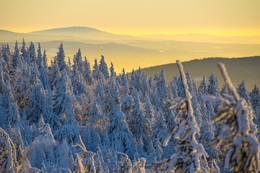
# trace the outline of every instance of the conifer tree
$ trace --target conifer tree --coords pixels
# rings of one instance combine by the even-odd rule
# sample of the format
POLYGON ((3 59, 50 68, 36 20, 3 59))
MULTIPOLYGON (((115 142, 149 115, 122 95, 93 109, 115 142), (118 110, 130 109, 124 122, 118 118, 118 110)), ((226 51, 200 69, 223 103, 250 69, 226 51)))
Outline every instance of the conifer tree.
POLYGON ((1 127, 4 129, 6 129, 10 127, 15 127, 16 123, 17 123, 20 121, 20 117, 17 104, 14 98, 12 90, 10 84, 10 79, 8 75, 9 74, 4 73, 3 68, 3 64, 1 58, 0 60, 0 115, 1 119, 0 126, 1 127))
POLYGON ((94 62, 93 71, 92 69, 93 77, 94 79, 99 80, 102 78, 101 75, 101 74, 98 64, 97 59, 95 59, 94 62))
POLYGON ((26 59, 26 53, 27 53, 25 40, 23 38, 21 50, 21 54, 22 58, 25 63, 29 63, 28 62, 26 59))
POLYGON ((206 95, 207 93, 207 86, 205 77, 203 75, 203 78, 198 88, 198 91, 200 95, 206 95))
POLYGON ((107 64, 106 64, 104 56, 102 54, 101 59, 99 65, 99 69, 102 74, 104 75, 105 79, 108 79, 109 78, 109 74, 107 64))
POLYGON ((84 78, 88 85, 92 85, 93 83, 93 79, 90 67, 90 65, 87 59, 86 60, 86 56, 85 59, 83 63, 84 65, 84 70, 82 74, 84 78))
POLYGON ((54 89, 57 85, 58 80, 60 75, 61 75, 59 69, 58 65, 56 60, 52 61, 50 69, 48 75, 50 86, 52 91, 53 89, 54 91, 54 89))
POLYGON ((57 52, 56 60, 57 58, 57 64, 59 68, 60 71, 65 70, 67 70, 67 66, 65 62, 65 55, 63 47, 63 44, 61 43, 58 49, 60 50, 57 52))
POLYGON ((240 96, 240 97, 244 98, 247 103, 249 103, 249 97, 245 86, 245 82, 243 81, 239 84, 238 88, 238 92, 240 96))
POLYGON ((26 113, 28 121, 29 119, 30 124, 33 124, 38 122, 41 114, 46 110, 43 109, 47 107, 43 106, 45 105, 47 101, 47 97, 43 87, 40 81, 36 75, 32 75, 31 77, 33 80, 34 81, 33 84, 31 84, 29 92, 28 100, 28 104, 26 108, 26 113))
POLYGON ((45 66, 44 64, 45 62, 43 61, 45 61, 42 56, 41 50, 41 46, 40 43, 38 44, 37 57, 38 61, 37 62, 39 73, 39 78, 43 86, 43 88, 49 92, 51 91, 49 81, 48 76, 46 72, 46 67, 43 66, 45 66))
POLYGON ((84 64, 82 59, 81 50, 80 48, 76 54, 75 56, 74 54, 74 64, 76 64, 78 68, 78 71, 82 74, 84 70, 84 64))
POLYGON ((177 82, 177 80, 178 80, 175 76, 171 81, 169 85, 170 91, 172 95, 173 99, 174 98, 178 97, 177 82))
POLYGON ((114 70, 114 66, 112 62, 111 61, 110 71, 110 75, 111 77, 115 77, 116 75, 115 71, 114 70))
POLYGON ((43 55, 43 66, 46 72, 48 72, 48 68, 47 59, 46 51, 44 48, 43 55))
POLYGON ((85 83, 86 85, 85 79, 83 77, 81 71, 80 73, 80 68, 78 67, 78 63, 75 61, 78 59, 74 58, 74 63, 72 69, 72 73, 71 80, 73 88, 74 94, 78 96, 82 94, 86 94, 87 92, 86 93, 86 88, 85 83))
POLYGON ((17 67, 18 66, 19 68, 22 64, 21 58, 20 55, 18 46, 18 42, 16 40, 14 52, 12 59, 12 66, 11 70, 12 74, 14 74, 17 67))
POLYGON ((30 64, 28 65, 35 65, 37 61, 36 52, 35 51, 35 47, 33 42, 31 42, 28 50, 29 52, 30 60, 30 64))
POLYGON ((0 172, 8 172, 13 173, 17 172, 18 163, 16 159, 16 151, 15 146, 7 133, 1 127, 0 129, 0 164, 0 172))
POLYGON ((0 53, 7 65, 8 70, 10 71, 11 61, 11 54, 10 49, 8 44, 3 44, 2 46, 1 53, 0 53))
MULTIPOLYGON (((255 114, 255 121, 258 127, 259 130, 260 128, 260 95, 259 88, 255 85, 251 93, 250 94, 250 102, 255 114)), ((259 137, 260 135, 260 129, 258 135, 259 137)))
POLYGON ((212 74, 211 74, 209 78, 208 88, 207 91, 209 95, 212 95, 217 96, 219 92, 218 89, 218 81, 216 75, 212 74))
POLYGON ((119 101, 118 90, 117 85, 116 87, 115 82, 113 82, 113 83, 110 94, 110 101, 109 99, 110 105, 109 114, 110 118, 110 122, 108 128, 108 133, 110 141, 110 147, 115 151, 117 151, 125 153, 132 159, 133 159, 133 154, 135 153, 134 148, 133 136, 130 130, 129 130, 125 115, 121 110, 121 106, 119 101))
POLYGON ((55 89, 56 89, 53 100, 53 109, 54 113, 58 115, 61 119, 63 124, 64 123, 66 122, 69 123, 75 123, 75 115, 73 109, 72 100, 73 94, 69 87, 68 80, 68 76, 64 74, 60 74, 58 77, 57 85, 55 89))
POLYGON ((132 116, 130 120, 130 124, 129 125, 135 139, 137 143, 137 151, 140 155, 144 157, 148 157, 150 156, 149 160, 150 162, 153 157, 153 148, 151 140, 150 141, 152 134, 151 123, 145 116, 145 114, 142 107, 140 103, 139 97, 136 91, 135 90, 134 100, 134 104, 132 112, 132 116))

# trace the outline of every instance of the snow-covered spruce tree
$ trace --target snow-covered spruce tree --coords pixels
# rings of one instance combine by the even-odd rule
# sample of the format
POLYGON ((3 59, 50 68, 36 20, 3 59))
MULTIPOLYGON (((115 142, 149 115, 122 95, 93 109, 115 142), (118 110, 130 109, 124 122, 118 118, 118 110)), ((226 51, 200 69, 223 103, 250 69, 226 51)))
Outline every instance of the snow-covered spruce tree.
POLYGON ((21 51, 21 56, 24 63, 28 65, 31 63, 30 59, 30 55, 29 51, 26 47, 26 44, 24 39, 23 39, 21 51))
POLYGON ((175 116, 175 121, 176 127, 171 131, 169 135, 166 139, 163 145, 166 145, 173 134, 178 143, 176 145, 175 152, 171 158, 161 161, 163 162, 156 163, 152 165, 153 169, 158 170, 172 172, 203 172, 207 171, 208 167, 206 158, 208 155, 205 151, 203 145, 197 141, 196 136, 199 132, 199 129, 195 118, 191 101, 192 97, 189 91, 186 76, 182 65, 178 60, 177 62, 180 72, 182 82, 185 93, 185 98, 179 101, 170 108, 177 108, 177 113, 175 116))
POLYGON ((53 136, 51 131, 49 129, 49 132, 47 134, 38 136, 26 149, 25 155, 31 165, 31 166, 35 167, 41 170, 44 163, 45 171, 48 172, 54 171, 52 168, 52 163, 54 163, 56 158, 55 157, 55 153, 58 146, 53 136))
POLYGON ((109 101, 110 107, 108 114, 110 118, 110 122, 107 130, 110 141, 110 147, 112 150, 121 152, 125 153, 132 159, 134 158, 133 155, 135 152, 134 145, 133 136, 131 132, 128 127, 126 120, 125 114, 121 111, 121 107, 118 93, 118 89, 114 81, 112 87, 111 85, 110 97, 109 101))
POLYGON ((0 53, 7 65, 8 71, 10 71, 11 58, 11 54, 10 49, 8 44, 3 44, 1 50, 1 52, 0 53))
POLYGON ((16 159, 16 151, 15 146, 7 133, 1 128, 0 129, 0 172, 16 173, 18 170, 18 163, 16 159))
POLYGON ((221 146, 221 149, 226 153, 225 160, 225 169, 231 169, 236 172, 259 172, 260 168, 260 146, 255 134, 255 132, 252 128, 253 124, 253 118, 247 103, 244 99, 240 97, 233 85, 229 77, 224 64, 218 64, 223 78, 228 88, 232 94, 233 98, 231 101, 225 97, 219 98, 212 98, 212 101, 220 101, 221 103, 217 110, 217 114, 213 117, 214 122, 220 122, 223 129, 229 129, 229 133, 227 132, 223 134, 220 133, 213 141, 213 145, 216 147, 221 146))
POLYGON ((151 123, 145 116, 145 112, 144 112, 141 104, 139 98, 137 91, 135 91, 134 98, 134 104, 132 110, 132 115, 131 117, 129 126, 132 133, 136 141, 136 146, 139 157, 143 157, 147 158, 148 162, 154 161, 153 160, 153 153, 154 155, 153 147, 151 139, 152 134, 151 123))
POLYGON ((19 49, 18 47, 18 43, 16 40, 14 52, 12 57, 11 64, 11 74, 15 75, 14 74, 15 72, 17 67, 20 67, 22 65, 22 61, 20 55, 19 49))
POLYGON ((84 143, 87 149, 88 150, 94 152, 96 152, 98 146, 101 145, 101 139, 99 135, 94 127, 95 126, 86 125, 83 129, 81 134, 82 136, 82 140, 84 143))
POLYGON ((74 114, 72 102, 72 94, 73 94, 68 85, 68 76, 61 73, 60 74, 58 77, 58 79, 55 94, 54 92, 53 103, 53 110, 61 119, 63 124, 66 121, 70 121, 73 123, 75 123, 75 119, 74 114))
MULTIPOLYGON (((189 92, 190 92, 192 96, 196 95, 196 87, 194 87, 194 82, 191 78, 190 74, 188 71, 185 73, 186 77, 189 90, 189 92)), ((196 98, 197 97, 192 97, 192 99, 196 98)))
POLYGON ((145 117, 152 123, 154 121, 155 115, 154 110, 149 97, 147 93, 145 99, 146 101, 144 106, 145 108, 145 117))
POLYGON ((144 102, 146 101, 146 95, 150 93, 149 82, 148 84, 147 76, 143 73, 142 72, 142 76, 140 80, 141 80, 141 87, 139 92, 139 96, 141 101, 144 102))
POLYGON ((46 91, 51 92, 48 76, 46 70, 48 68, 44 67, 47 65, 45 63, 46 59, 44 60, 42 54, 41 50, 41 46, 39 42, 38 46, 37 55, 37 64, 39 72, 39 79, 40 79, 43 86, 45 90, 48 90, 46 91))
POLYGON ((30 66, 35 65, 36 65, 37 59, 35 49, 34 43, 32 42, 31 42, 28 50, 30 58, 30 63, 27 65, 32 65, 30 66))
POLYGON ((82 73, 83 77, 84 77, 86 82, 87 82, 88 85, 92 85, 93 81, 92 72, 91 74, 90 64, 86 58, 85 56, 85 59, 83 63, 84 65, 84 71, 82 73))
POLYGON ((177 77, 176 81, 177 79, 176 83, 177 85, 178 97, 182 97, 180 98, 185 97, 185 91, 183 86, 181 77, 177 77))
POLYGON ((201 95, 206 95, 207 91, 207 86, 205 77, 203 75, 203 78, 198 88, 198 93, 201 95))
POLYGON ((60 50, 57 52, 56 61, 57 59, 57 64, 59 68, 60 71, 65 70, 67 70, 67 66, 65 62, 65 55, 63 47, 63 43, 61 43, 58 49, 60 50))
POLYGON ((59 116, 62 125, 59 129, 55 134, 56 139, 61 142, 61 141, 66 140, 67 143, 72 147, 72 146, 77 144, 81 146, 84 146, 80 136, 79 130, 77 126, 77 121, 75 118, 75 114, 73 106, 73 93, 70 88, 68 83, 69 83, 68 75, 61 73, 58 80, 56 90, 54 94, 53 106, 53 110, 55 114, 59 116))
POLYGON ((218 85, 218 81, 216 75, 215 75, 212 73, 209 78, 209 81, 207 91, 209 95, 212 95, 217 96, 219 94, 218 85))
POLYGON ((47 58, 46 51, 44 48, 43 55, 43 66, 47 74, 48 71, 48 69, 47 58))
POLYGON ((105 79, 108 79, 109 78, 109 74, 107 64, 106 64, 104 56, 102 54, 101 59, 99 65, 99 69, 102 74, 104 75, 105 79))
POLYGON ((105 172, 109 173, 109 169, 107 163, 105 163, 102 151, 99 145, 97 148, 96 154, 94 158, 96 170, 98 173, 101 172, 99 173, 105 172))
POLYGON ((24 151, 24 143, 22 137, 21 131, 20 129, 22 128, 10 128, 9 130, 8 128, 9 135, 15 146, 16 150, 16 155, 17 161, 20 165, 23 162, 22 157, 23 159, 24 151))
POLYGON ((68 72, 71 72, 72 68, 71 58, 69 56, 68 59, 67 68, 68 66, 68 72))
POLYGON ((160 109, 160 111, 155 112, 155 116, 154 120, 152 124, 153 133, 152 137, 155 153, 155 161, 160 161, 161 159, 168 158, 174 153, 173 150, 172 141, 165 147, 162 145, 164 141, 169 134, 169 131, 166 124, 163 113, 160 109))
POLYGON ((107 100, 104 89, 104 86, 101 80, 97 81, 97 82, 94 89, 94 94, 96 98, 95 98, 97 102, 101 109, 102 110, 105 112, 105 106, 107 102, 105 101, 107 100))
POLYGON ((99 68, 97 59, 95 59, 94 62, 93 71, 92 69, 93 78, 96 80, 100 80, 104 78, 104 76, 101 72, 99 68))
POLYGON ((260 95, 259 88, 255 85, 251 93, 250 94, 250 102, 255 114, 255 122, 257 125, 259 130, 258 135, 259 138, 260 136, 260 95))
POLYGON ((226 97, 230 97, 230 95, 232 95, 229 90, 227 86, 226 87, 225 83, 221 89, 220 93, 221 95, 226 97))
POLYGON ((54 90, 55 86, 56 87, 59 77, 60 73, 59 68, 57 62, 57 61, 55 58, 54 61, 51 62, 50 70, 48 72, 48 76, 50 84, 51 90, 54 90))
POLYGON ((206 81, 204 76, 198 88, 198 101, 200 105, 198 106, 200 110, 201 116, 200 121, 201 119, 200 126, 201 134, 200 138, 200 142, 203 143, 206 150, 210 157, 210 160, 214 153, 213 149, 209 146, 207 146, 207 143, 211 141, 213 139, 215 131, 215 128, 212 123, 211 120, 214 114, 214 109, 212 104, 208 102, 204 102, 206 101, 202 98, 206 95, 207 95, 207 86, 206 81))
MULTIPOLYGON (((76 96, 80 96, 81 94, 85 94, 87 93, 85 84, 86 84, 85 80, 81 72, 81 70, 79 66, 78 65, 77 59, 75 57, 74 59, 74 63, 72 67, 71 78, 72 85, 73 87, 73 91, 76 96)), ((74 56, 77 57, 77 55, 74 56)))
POLYGON ((166 84, 164 70, 162 70, 160 74, 156 84, 157 86, 157 92, 160 98, 165 99, 167 94, 166 91, 167 93, 166 84))
POLYGON ((169 88, 173 98, 174 98, 178 97, 177 84, 177 77, 175 76, 171 81, 169 85, 169 88))
POLYGON ((24 58, 27 50, 26 49, 26 44, 24 38, 23 38, 21 50, 21 56, 22 56, 24 61, 27 63, 24 58))
POLYGON ((6 130, 7 128, 11 127, 15 127, 16 123, 17 123, 20 121, 20 117, 17 104, 15 99, 14 98, 12 90, 10 83, 10 79, 8 74, 4 72, 4 63, 2 59, 0 59, 0 119, 1 117, 0 127, 6 130))
POLYGON ((125 71, 124 68, 120 77, 121 79, 121 83, 120 81, 121 87, 119 88, 120 94, 120 96, 123 98, 129 95, 130 90, 129 89, 129 83, 126 73, 125 75, 125 71))
POLYGON ((240 97, 244 98, 247 103, 249 103, 249 96, 245 86, 245 82, 243 80, 238 86, 238 90, 237 88, 238 93, 240 96, 240 97))
POLYGON ((81 50, 80 48, 76 54, 75 56, 74 54, 74 64, 77 64, 78 70, 81 74, 83 73, 84 69, 84 64, 82 59, 81 50))
POLYGON ((110 71, 110 76, 112 77, 116 77, 116 72, 115 72, 113 63, 111 61, 111 65, 109 69, 110 71))
POLYGON ((25 110, 27 119, 31 125, 38 122, 41 114, 45 111, 44 108, 46 108, 45 105, 47 102, 48 101, 46 92, 44 89, 42 84, 38 78, 34 73, 33 75, 32 73, 31 78, 34 82, 29 86, 30 88, 28 98, 28 103, 25 110))
POLYGON ((252 106, 253 109, 256 115, 260 115, 260 93, 259 89, 255 84, 254 87, 250 94, 250 99, 252 106))
POLYGON ((141 89, 142 81, 141 83, 142 73, 140 67, 138 67, 140 68, 136 71, 133 70, 131 75, 129 83, 130 83, 130 87, 133 88, 134 88, 138 91, 142 90, 141 89))
POLYGON ((75 117, 74 105, 77 103, 72 102, 75 100, 74 97, 71 87, 69 85, 70 80, 66 74, 62 73, 59 77, 56 89, 56 91, 54 94, 54 104, 53 109, 54 113, 58 115, 60 118, 62 126, 56 131, 55 136, 60 142, 65 141, 68 143, 72 150, 74 149, 73 145, 77 145, 82 147, 85 148, 85 147, 81 139, 80 133, 77 124, 78 123, 75 117))

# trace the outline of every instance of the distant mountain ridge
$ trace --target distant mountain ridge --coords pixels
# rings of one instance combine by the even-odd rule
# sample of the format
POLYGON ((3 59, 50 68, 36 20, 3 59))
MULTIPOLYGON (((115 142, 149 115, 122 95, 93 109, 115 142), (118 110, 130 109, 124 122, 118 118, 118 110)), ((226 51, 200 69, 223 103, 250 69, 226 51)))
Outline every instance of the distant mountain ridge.
MULTIPOLYGON (((202 80, 204 75, 207 79, 212 72, 217 75, 219 82, 219 86, 222 87, 223 81, 217 65, 220 61, 225 64, 230 75, 232 81, 236 86, 244 80, 246 84, 247 89, 252 89, 254 85, 260 86, 260 56, 252 56, 254 57, 231 58, 206 58, 198 60, 198 59, 185 62, 183 64, 185 68, 190 74, 193 80, 198 83, 202 80)), ((147 75, 151 77, 161 72, 162 68, 164 70, 167 82, 170 82, 174 76, 179 75, 176 63, 167 64, 142 69, 147 75)))
MULTIPOLYGON (((203 38, 198 38, 204 35, 177 35, 167 38, 168 39, 136 37, 125 35, 119 35, 90 27, 78 27, 69 27, 49 29, 27 33, 17 33, 4 30, 0 30, 0 43, 8 43, 12 49, 16 40, 20 44, 24 38, 28 47, 29 42, 37 42, 42 43, 42 49, 46 49, 47 53, 49 59, 53 58, 56 54, 60 42, 63 42, 66 49, 66 56, 73 57, 76 51, 81 48, 83 55, 88 57, 91 61, 103 55, 110 61, 114 63, 117 72, 121 72, 123 68, 128 72, 139 67, 143 68, 160 64, 166 64, 174 62, 178 59, 185 61, 192 59, 199 59, 203 57, 245 57, 249 56, 260 55, 260 44, 243 44, 239 42, 231 43, 217 43, 222 40, 225 38, 205 35, 203 38), (199 42, 199 40, 210 41, 216 41, 216 43, 208 42, 199 42), (191 41, 195 39, 196 41, 191 41)), ((232 38, 233 40, 237 40, 236 38, 232 38)), ((256 40, 258 37, 254 37, 256 40)))
POLYGON ((30 32, 28 33, 43 33, 62 32, 66 33, 67 32, 98 32, 107 33, 109 32, 101 31, 101 30, 90 27, 75 26, 73 27, 68 27, 56 28, 44 30, 42 30, 30 32))
POLYGON ((5 30, 0 30, 0 42, 9 42, 15 39, 17 40, 24 38, 27 40, 40 42, 45 41, 52 41, 56 40, 65 41, 76 41, 101 40, 99 41, 108 40, 116 40, 133 39, 133 37, 131 36, 123 35, 119 35, 100 30, 95 28, 89 27, 82 27, 76 26, 74 27, 66 27, 49 29, 36 31, 25 33, 18 33, 5 30))

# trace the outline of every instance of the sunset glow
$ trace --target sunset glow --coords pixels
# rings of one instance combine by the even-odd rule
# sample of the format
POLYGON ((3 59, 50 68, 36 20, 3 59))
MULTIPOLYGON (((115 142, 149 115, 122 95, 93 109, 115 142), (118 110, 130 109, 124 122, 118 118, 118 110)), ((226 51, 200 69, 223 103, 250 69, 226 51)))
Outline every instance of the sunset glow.
POLYGON ((103 0, 88 1, 84 0, 54 0, 56 1, 48 0, 41 1, 37 0, 22 0, 24 1, 10 0, 6 1, 0 0, 0 9, 1 13, 0 18, 0 28, 17 32, 28 32, 52 28, 72 26, 87 26, 97 28, 117 34, 140 35, 163 34, 205 34, 227 36, 229 35, 246 36, 260 35, 260 14, 259 10, 260 4, 260 0, 238 0, 234 1, 230 0, 221 0, 215 1, 201 0, 197 1, 191 0, 165 0, 161 1, 157 0, 145 0, 141 1, 135 0, 130 1, 114 0, 109 1, 103 0))

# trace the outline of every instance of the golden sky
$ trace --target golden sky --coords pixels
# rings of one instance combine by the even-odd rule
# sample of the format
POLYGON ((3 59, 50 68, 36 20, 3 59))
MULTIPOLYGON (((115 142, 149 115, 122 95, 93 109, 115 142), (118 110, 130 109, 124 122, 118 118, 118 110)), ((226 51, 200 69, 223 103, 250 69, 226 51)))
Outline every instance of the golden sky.
POLYGON ((0 0, 0 28, 17 32, 27 32, 45 29, 72 26, 87 26, 119 34, 139 35, 162 34, 190 34, 195 33, 217 35, 260 35, 260 0, 0 0))

